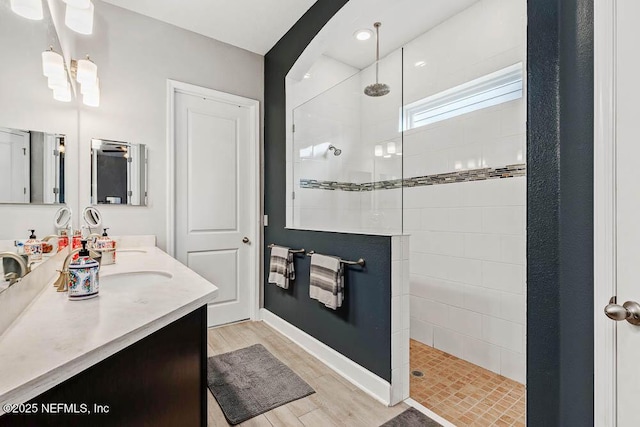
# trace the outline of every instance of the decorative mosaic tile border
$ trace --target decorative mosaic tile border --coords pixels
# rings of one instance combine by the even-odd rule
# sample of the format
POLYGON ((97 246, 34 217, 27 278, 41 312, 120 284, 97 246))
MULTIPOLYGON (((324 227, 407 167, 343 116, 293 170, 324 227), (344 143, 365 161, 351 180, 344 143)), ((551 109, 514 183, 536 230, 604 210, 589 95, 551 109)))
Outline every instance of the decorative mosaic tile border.
POLYGON ((321 181, 309 179, 300 179, 300 188, 327 190, 354 191, 358 192, 391 189, 396 189, 404 187, 413 187, 454 183, 477 181, 492 179, 499 179, 524 176, 526 175, 526 164, 517 164, 496 168, 484 168, 467 170, 438 174, 409 178, 365 183, 359 184, 355 183, 331 181, 321 181))

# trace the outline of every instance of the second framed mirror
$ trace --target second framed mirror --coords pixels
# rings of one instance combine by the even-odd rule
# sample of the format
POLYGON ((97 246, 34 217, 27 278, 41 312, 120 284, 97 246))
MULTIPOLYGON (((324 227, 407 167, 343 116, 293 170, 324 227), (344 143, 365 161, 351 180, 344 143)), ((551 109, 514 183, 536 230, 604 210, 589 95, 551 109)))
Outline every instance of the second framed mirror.
POLYGON ((120 205, 147 206, 147 145, 101 139, 92 139, 91 154, 92 158, 91 177, 91 201, 92 205, 115 204, 120 205))

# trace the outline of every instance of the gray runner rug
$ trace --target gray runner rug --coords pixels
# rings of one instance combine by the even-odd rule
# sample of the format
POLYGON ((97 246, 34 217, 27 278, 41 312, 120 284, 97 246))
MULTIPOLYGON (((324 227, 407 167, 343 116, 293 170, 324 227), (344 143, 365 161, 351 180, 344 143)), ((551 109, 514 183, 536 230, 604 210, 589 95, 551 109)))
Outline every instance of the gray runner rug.
POLYGON ((379 427, 443 427, 439 423, 433 420, 414 408, 409 408, 399 415, 390 420, 381 426, 379 427))
POLYGON ((210 390, 220 406, 229 423, 235 425, 292 401, 305 397, 316 392, 307 383, 260 344, 257 344, 246 348, 208 358, 207 384, 210 390))

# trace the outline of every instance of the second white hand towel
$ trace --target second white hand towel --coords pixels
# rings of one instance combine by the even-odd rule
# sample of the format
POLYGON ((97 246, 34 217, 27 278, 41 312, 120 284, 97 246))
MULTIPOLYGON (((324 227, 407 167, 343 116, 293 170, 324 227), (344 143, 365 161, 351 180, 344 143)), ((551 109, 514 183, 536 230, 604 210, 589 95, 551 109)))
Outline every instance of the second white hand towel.
POLYGON ((276 285, 285 289, 288 289, 291 281, 295 279, 295 274, 293 260, 293 255, 287 247, 274 246, 271 250, 270 263, 270 271, 268 279, 268 282, 276 285))
POLYGON ((344 297, 344 277, 342 264, 340 258, 318 254, 311 255, 310 278, 310 297, 319 301, 329 308, 336 310, 337 308, 341 307, 344 297))

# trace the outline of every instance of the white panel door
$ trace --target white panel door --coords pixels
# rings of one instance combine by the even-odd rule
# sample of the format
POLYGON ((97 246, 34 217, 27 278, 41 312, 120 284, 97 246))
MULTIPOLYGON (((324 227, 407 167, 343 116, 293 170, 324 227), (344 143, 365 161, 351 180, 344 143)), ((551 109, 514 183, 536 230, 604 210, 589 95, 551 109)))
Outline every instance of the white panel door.
POLYGON ((257 231, 252 222, 256 215, 253 197, 257 189, 250 187, 256 184, 249 178, 253 175, 250 168, 255 168, 253 143, 256 130, 249 108, 200 96, 177 92, 175 97, 176 191, 176 258, 218 287, 219 295, 215 303, 209 305, 208 322, 210 326, 248 319, 251 314, 251 287, 257 286, 250 273, 257 262, 252 249, 257 231))
POLYGON ((11 129, 6 129, 0 128, 0 203, 29 203, 30 199, 30 138, 28 133, 11 129))
MULTIPOLYGON (((640 302, 640 166, 640 125, 639 114, 640 86, 637 81, 640 70, 640 56, 638 52, 638 40, 640 40, 640 3, 636 0, 618 0, 615 19, 617 49, 615 73, 616 149, 616 220, 615 242, 616 252, 615 259, 617 304, 622 305, 626 302, 640 302)), ((638 406, 640 399, 640 326, 621 320, 616 323, 617 427, 640 426, 640 413, 638 406)), ((628 312, 618 306, 620 316, 634 313, 633 305, 628 312)), ((610 315, 616 315, 615 311, 609 311, 610 315)), ((637 314, 640 321, 640 310, 637 314)))

